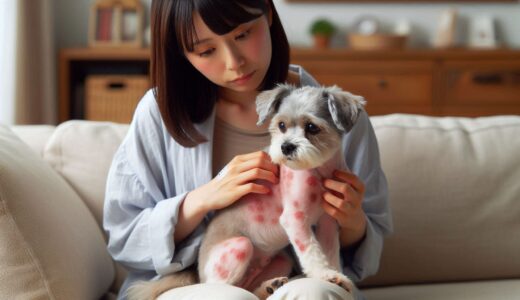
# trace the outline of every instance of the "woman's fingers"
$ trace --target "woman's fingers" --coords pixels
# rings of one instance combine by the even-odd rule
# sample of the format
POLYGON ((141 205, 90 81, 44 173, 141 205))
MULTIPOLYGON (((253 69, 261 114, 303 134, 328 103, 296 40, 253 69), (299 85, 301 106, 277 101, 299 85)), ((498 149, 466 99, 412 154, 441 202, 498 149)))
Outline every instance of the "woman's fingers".
POLYGON ((349 184, 359 193, 363 194, 365 190, 365 186, 363 182, 361 181, 359 177, 354 174, 353 173, 339 170, 335 170, 333 174, 335 177, 349 184))
POLYGON ((238 186, 235 190, 237 199, 238 199, 250 193, 262 194, 266 194, 270 193, 270 189, 267 187, 263 185, 254 183, 249 183, 238 186))
POLYGON ((255 168, 244 172, 240 174, 236 177, 236 181, 239 185, 256 180, 265 180, 275 184, 279 181, 277 177, 273 172, 269 171, 259 168, 255 168))
POLYGON ((275 174, 276 175, 278 175, 278 167, 277 165, 272 163, 271 160, 260 155, 259 156, 251 158, 248 160, 243 161, 231 167, 235 173, 242 173, 255 168, 260 168, 271 172, 275 174))

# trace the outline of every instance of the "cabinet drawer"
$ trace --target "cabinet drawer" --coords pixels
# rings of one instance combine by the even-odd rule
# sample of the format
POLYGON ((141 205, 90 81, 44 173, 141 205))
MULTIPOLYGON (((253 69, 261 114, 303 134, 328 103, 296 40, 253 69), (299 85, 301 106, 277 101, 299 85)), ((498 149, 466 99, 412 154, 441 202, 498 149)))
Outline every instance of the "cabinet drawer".
POLYGON ((333 64, 329 62, 310 62, 302 63, 305 68, 322 84, 327 85, 337 85, 346 90, 356 94, 364 96, 367 100, 368 109, 372 106, 430 106, 432 102, 433 87, 433 77, 432 64, 425 62, 391 62, 363 61, 361 62, 342 62, 333 64))
POLYGON ((466 65, 448 65, 443 72, 445 91, 445 97, 443 97, 447 105, 516 105, 520 104, 520 62, 479 62, 478 66, 466 65))
POLYGON ((356 74, 336 76, 332 75, 318 74, 315 79, 324 84, 336 84, 346 90, 356 94, 361 95, 367 99, 369 106, 371 103, 379 105, 424 105, 431 104, 432 88, 432 76, 429 74, 383 74, 379 75, 373 74, 356 74))

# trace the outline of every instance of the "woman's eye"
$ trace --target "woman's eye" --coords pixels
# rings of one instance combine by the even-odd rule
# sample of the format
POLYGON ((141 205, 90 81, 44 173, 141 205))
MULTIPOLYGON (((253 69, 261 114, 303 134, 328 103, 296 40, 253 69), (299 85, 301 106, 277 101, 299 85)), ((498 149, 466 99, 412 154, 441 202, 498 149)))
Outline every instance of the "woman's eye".
POLYGON ((249 35, 251 31, 250 29, 249 29, 245 31, 240 34, 235 38, 238 40, 245 39, 248 35, 249 37, 249 35))
POLYGON ((314 135, 319 133, 321 131, 319 127, 312 123, 307 123, 305 126, 305 131, 309 133, 314 135))
POLYGON ((212 48, 210 49, 209 49, 205 51, 199 53, 199 56, 202 57, 206 57, 210 55, 214 52, 214 50, 216 49, 212 48))
POLYGON ((281 131, 284 132, 285 132, 286 128, 285 123, 283 122, 279 122, 278 126, 281 131))

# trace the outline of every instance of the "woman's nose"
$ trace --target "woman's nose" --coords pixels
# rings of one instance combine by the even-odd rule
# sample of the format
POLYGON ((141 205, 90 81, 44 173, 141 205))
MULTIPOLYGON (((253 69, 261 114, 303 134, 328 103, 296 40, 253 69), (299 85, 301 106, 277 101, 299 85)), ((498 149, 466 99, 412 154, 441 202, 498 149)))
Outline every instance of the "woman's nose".
POLYGON ((243 65, 245 61, 243 56, 237 47, 231 46, 229 46, 227 50, 228 50, 226 54, 226 67, 230 70, 238 70, 243 65))

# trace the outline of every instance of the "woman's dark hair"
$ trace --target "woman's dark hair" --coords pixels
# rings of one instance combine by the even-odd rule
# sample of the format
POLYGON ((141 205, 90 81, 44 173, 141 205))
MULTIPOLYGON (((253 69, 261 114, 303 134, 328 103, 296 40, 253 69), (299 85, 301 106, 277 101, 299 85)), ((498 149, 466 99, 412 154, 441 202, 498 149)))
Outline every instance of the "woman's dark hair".
POLYGON ((153 0, 151 10, 151 28, 152 34, 150 71, 153 91, 159 107, 163 121, 169 132, 178 143, 186 147, 193 147, 208 140, 193 126, 206 120, 212 114, 217 98, 218 86, 207 79, 191 65, 184 55, 185 47, 189 52, 196 35, 193 20, 193 13, 198 12, 206 25, 215 33, 221 35, 228 33, 241 24, 255 19, 263 15, 268 16, 271 8, 272 16, 272 23, 270 27, 271 38, 273 42, 271 62, 264 80, 260 86, 260 90, 266 90, 274 87, 276 83, 284 82, 287 78, 289 61, 289 45, 279 17, 276 11, 272 0, 153 0))

